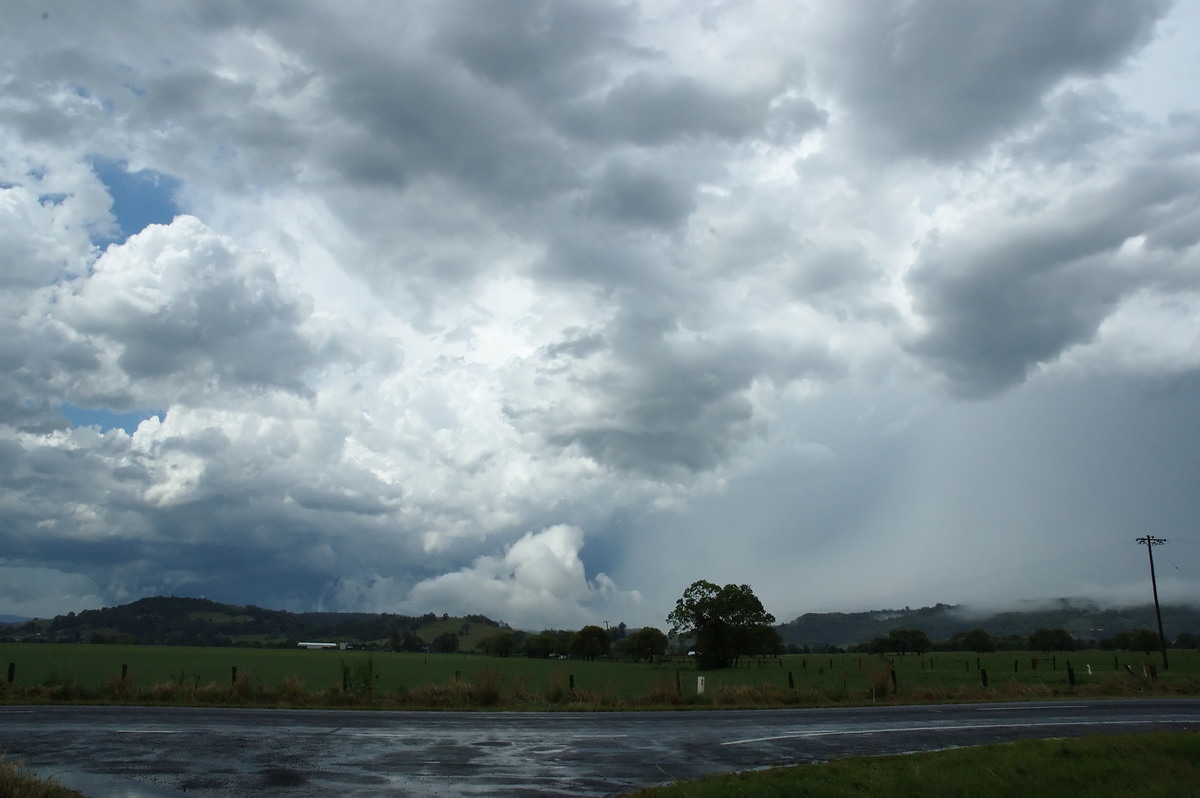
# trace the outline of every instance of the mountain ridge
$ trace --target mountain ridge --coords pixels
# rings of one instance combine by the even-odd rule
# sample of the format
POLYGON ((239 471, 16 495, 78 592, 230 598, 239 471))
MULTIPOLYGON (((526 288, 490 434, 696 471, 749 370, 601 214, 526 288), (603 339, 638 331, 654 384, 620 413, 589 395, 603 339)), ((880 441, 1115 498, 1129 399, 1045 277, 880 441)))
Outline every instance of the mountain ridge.
MULTIPOLYGON (((851 613, 806 613, 777 626, 785 643, 816 649, 850 646, 884 636, 894 629, 920 629, 932 640, 947 640, 956 633, 981 628, 994 637, 1025 637, 1040 628, 1064 629, 1079 641, 1098 641, 1139 628, 1156 629, 1155 609, 1152 604, 1107 608, 1090 599, 1061 598, 1049 601, 1031 602, 1031 608, 981 611, 963 605, 937 604, 930 607, 874 610, 851 613)), ((1164 635, 1172 640, 1181 634, 1200 632, 1200 608, 1186 605, 1162 605, 1164 635)))
MULTIPOLYGON (((419 616, 385 613, 345 612, 294 612, 222 603, 204 598, 158 596, 141 599, 122 605, 0 625, 0 640, 41 640, 59 642, 130 642, 142 644, 205 645, 233 645, 275 647, 295 646, 300 641, 327 641, 390 647, 429 644, 434 636, 457 635, 464 651, 484 636, 512 628, 506 623, 481 615, 458 617, 429 613, 419 616)), ((1029 608, 983 612, 963 606, 939 603, 929 607, 843 612, 805 613, 775 626, 785 644, 817 651, 862 644, 898 629, 919 629, 934 641, 950 639, 954 634, 982 628, 994 637, 1025 637, 1040 628, 1063 629, 1080 642, 1095 642, 1139 628, 1156 629, 1153 604, 1108 609, 1091 600, 1061 598, 1029 608)), ((1182 634, 1200 632, 1200 608, 1183 605, 1162 606, 1164 632, 1170 641, 1182 634)))

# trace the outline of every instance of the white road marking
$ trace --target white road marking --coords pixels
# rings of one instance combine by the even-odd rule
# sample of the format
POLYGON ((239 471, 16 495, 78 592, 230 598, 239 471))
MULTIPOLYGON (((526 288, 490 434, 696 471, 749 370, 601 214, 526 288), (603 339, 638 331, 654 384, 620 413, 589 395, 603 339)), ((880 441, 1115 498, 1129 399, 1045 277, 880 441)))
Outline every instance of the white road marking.
POLYGON ((981 707, 976 711, 985 712, 1019 711, 1042 710, 1075 709, 1085 709, 1090 708, 1086 705, 1049 705, 1045 706, 1013 706, 991 707, 981 707))
MULTIPOLYGON (((874 728, 849 730, 809 731, 721 742, 721 746, 732 746, 791 739, 830 736, 863 735, 889 733, 991 729, 1074 726, 1080 725, 1081 721, 1051 721, 1053 722, 1034 723, 947 725, 935 725, 874 728)), ((1177 720, 1134 720, 1086 721, 1087 726, 1164 724, 1183 723, 1195 724, 1196 720, 1181 719, 1177 720)))

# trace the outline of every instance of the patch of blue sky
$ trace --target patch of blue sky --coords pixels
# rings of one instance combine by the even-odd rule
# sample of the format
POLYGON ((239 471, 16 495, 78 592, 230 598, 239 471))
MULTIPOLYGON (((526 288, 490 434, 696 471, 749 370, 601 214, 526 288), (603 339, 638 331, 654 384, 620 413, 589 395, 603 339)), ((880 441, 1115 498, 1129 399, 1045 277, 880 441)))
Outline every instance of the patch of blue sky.
POLYGON ((169 224, 181 210, 176 202, 176 194, 181 184, 179 180, 170 175, 147 169, 129 173, 125 162, 95 156, 91 160, 92 170, 104 184, 112 200, 112 211, 117 220, 119 235, 98 240, 96 244, 122 243, 151 224, 169 224))
POLYGON ((161 412, 142 410, 124 413, 116 413, 105 408, 95 409, 89 409, 76 406, 69 403, 64 403, 61 408, 64 415, 73 427, 79 428, 88 427, 96 427, 101 433, 120 428, 131 435, 141 422, 153 416, 163 417, 161 412))

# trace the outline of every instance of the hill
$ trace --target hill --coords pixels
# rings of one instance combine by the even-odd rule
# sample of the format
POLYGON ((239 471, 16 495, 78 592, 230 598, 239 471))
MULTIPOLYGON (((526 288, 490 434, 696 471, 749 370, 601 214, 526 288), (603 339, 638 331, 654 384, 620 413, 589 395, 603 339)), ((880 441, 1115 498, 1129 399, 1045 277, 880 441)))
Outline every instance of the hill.
MULTIPOLYGON (((994 637, 1025 636, 1040 628, 1065 629, 1076 639, 1097 641, 1139 628, 1156 629, 1156 622, 1153 605, 1119 608, 1102 608, 1093 601, 1063 598, 1048 603, 1044 602, 1016 609, 996 612, 979 612, 957 605, 937 604, 932 607, 889 609, 852 613, 807 613, 777 627, 785 643, 820 650, 831 646, 844 647, 881 637, 896 629, 918 629, 925 632, 932 641, 948 640, 956 633, 981 628, 994 637)), ((1179 634, 1200 632, 1200 608, 1178 605, 1162 607, 1164 634, 1173 641, 1179 634)))
MULTIPOLYGON (((510 626, 481 615, 464 616, 313 612, 300 613, 226 604, 199 598, 151 597, 123 605, 0 626, 0 641, 93 642, 219 646, 294 647, 301 641, 349 643, 357 647, 438 650, 440 646, 467 651, 476 649, 480 640, 510 626)), ((1078 641, 1100 641, 1137 628, 1156 628, 1153 605, 1106 609, 1089 600, 1063 599, 999 612, 977 612, 959 605, 940 604, 919 608, 886 609, 849 613, 808 613, 777 626, 784 643, 818 651, 832 647, 843 648, 882 637, 896 629, 919 629, 935 642, 949 640, 954 634, 981 628, 994 638, 1025 637, 1039 628, 1065 629, 1078 641)), ((1200 608, 1175 605, 1162 607, 1165 633, 1171 641, 1183 633, 1200 633, 1200 608)))
POLYGON ((300 613, 218 603, 205 598, 150 597, 115 607, 73 612, 50 619, 26 621, 0 629, 0 638, 57 642, 115 642, 176 645, 293 647, 302 641, 327 641, 370 647, 421 649, 449 633, 457 637, 457 649, 470 650, 482 638, 508 626, 481 615, 454 618, 434 615, 410 616, 393 614, 312 612, 300 613))

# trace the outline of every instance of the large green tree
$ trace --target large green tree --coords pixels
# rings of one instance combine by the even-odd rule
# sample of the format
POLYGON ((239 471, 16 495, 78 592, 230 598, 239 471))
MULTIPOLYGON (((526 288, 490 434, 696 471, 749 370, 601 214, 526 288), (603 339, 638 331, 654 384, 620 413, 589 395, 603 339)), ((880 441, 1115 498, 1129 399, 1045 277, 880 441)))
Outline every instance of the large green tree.
POLYGON ((894 652, 903 655, 912 652, 919 655, 931 650, 932 644, 924 630, 908 629, 892 629, 886 636, 873 639, 867 646, 867 650, 871 653, 884 654, 894 652))
POLYGON ((1046 652, 1054 650, 1059 651, 1073 651, 1076 646, 1075 641, 1067 630, 1059 628, 1052 629, 1046 628, 1039 628, 1029 635, 1027 645, 1028 649, 1046 652))
POLYGON ((569 652, 572 657, 587 660, 594 660, 608 655, 611 647, 611 640, 609 634, 606 630, 594 625, 583 626, 572 638, 569 647, 569 652))
POLYGON ((637 661, 651 661, 665 654, 669 642, 667 636, 659 629, 652 627, 645 627, 630 634, 618 643, 626 656, 637 661))
POLYGON ((1147 654, 1160 648, 1160 639, 1158 633, 1149 629, 1141 628, 1130 631, 1129 635, 1128 648, 1131 650, 1139 650, 1143 651, 1147 654))
POLYGON ((974 651, 978 653, 983 653, 995 651, 995 641, 983 628, 977 628, 972 630, 956 632, 951 638, 951 646, 956 650, 974 651))
POLYGON ((761 631, 775 624, 775 617, 768 613, 748 585, 728 584, 722 587, 705 580, 698 580, 686 589, 667 619, 673 636, 694 637, 699 667, 707 669, 734 666, 741 655, 759 653, 754 647, 761 645, 766 637, 761 631))

